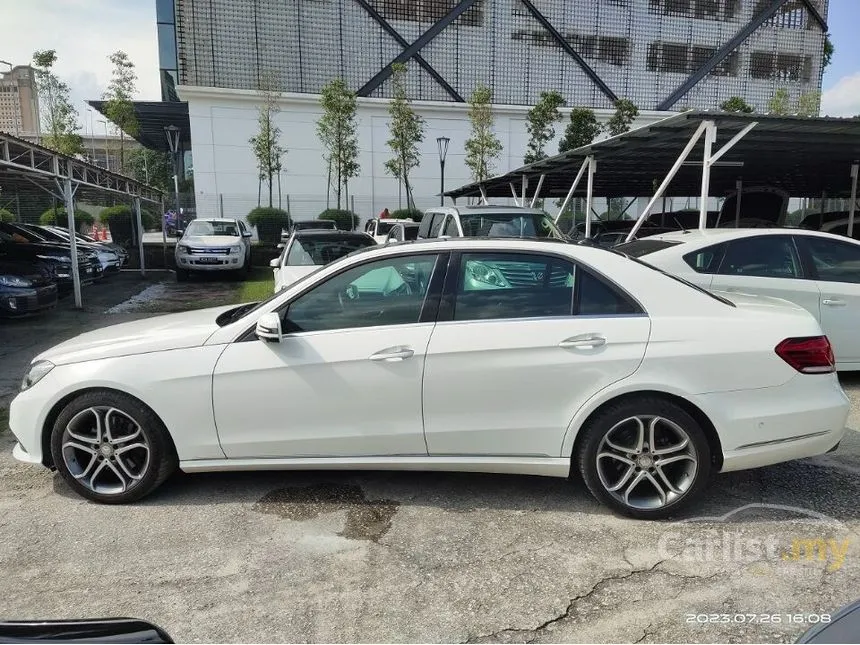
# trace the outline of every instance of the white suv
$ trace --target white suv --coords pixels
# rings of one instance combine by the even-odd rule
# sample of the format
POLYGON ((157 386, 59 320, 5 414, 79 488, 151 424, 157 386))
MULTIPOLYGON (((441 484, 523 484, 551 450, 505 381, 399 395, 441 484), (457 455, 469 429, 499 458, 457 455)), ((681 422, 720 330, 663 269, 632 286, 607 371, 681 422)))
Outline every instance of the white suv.
POLYGON ((436 207, 426 210, 418 231, 418 239, 446 237, 498 237, 568 239, 557 227, 550 217, 542 209, 494 205, 478 205, 459 207, 436 207))
POLYGON ((243 221, 235 219, 210 218, 192 220, 176 244, 175 255, 178 281, 185 281, 191 272, 208 271, 251 272, 251 248, 250 239, 252 234, 243 221))

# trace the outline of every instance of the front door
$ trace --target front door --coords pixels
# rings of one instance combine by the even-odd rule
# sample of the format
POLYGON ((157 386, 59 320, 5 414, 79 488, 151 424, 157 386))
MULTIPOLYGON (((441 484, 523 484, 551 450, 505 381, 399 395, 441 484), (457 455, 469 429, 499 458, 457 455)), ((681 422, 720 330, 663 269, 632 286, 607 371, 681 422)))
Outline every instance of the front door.
POLYGON ((849 240, 831 239, 815 236, 798 236, 798 241, 808 249, 812 267, 821 296, 821 326, 832 343, 839 369, 860 370, 860 244, 849 240))
POLYGON ((806 277, 799 253, 791 236, 767 234, 733 240, 727 243, 724 257, 710 285, 711 290, 748 293, 780 298, 796 303, 810 312, 817 320, 821 320, 819 288, 815 281, 806 277))
POLYGON ((564 435, 576 411, 592 394, 634 372, 643 358, 650 330, 649 317, 613 287, 565 259, 547 254, 486 252, 461 255, 456 275, 449 276, 439 320, 428 347, 424 383, 424 420, 428 448, 430 455, 517 456, 560 457, 564 435))
POLYGON ((213 404, 221 446, 228 458, 426 455, 421 408, 421 385, 427 346, 434 326, 435 311, 427 298, 438 258, 437 254, 416 254, 379 260, 352 267, 299 294, 282 312, 284 335, 281 342, 266 342, 255 339, 229 345, 215 367, 213 383, 213 404))

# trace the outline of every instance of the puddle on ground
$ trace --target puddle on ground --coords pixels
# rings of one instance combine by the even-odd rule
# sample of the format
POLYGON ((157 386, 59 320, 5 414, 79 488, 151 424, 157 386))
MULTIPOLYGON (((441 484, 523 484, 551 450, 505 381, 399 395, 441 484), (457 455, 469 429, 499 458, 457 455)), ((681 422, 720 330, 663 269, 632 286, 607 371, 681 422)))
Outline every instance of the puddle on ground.
POLYGON ((324 513, 346 510, 347 516, 344 528, 338 535, 351 539, 377 541, 391 529, 392 519, 398 508, 399 502, 388 500, 368 500, 360 486, 348 484, 323 483, 310 486, 281 488, 269 492, 253 505, 253 510, 297 521, 301 521, 315 518, 324 513))

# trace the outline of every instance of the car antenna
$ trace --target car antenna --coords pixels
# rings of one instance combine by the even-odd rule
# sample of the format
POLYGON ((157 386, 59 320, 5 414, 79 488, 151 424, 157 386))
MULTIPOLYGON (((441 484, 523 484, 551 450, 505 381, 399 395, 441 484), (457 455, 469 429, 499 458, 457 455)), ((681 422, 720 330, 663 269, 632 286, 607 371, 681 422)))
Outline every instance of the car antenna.
POLYGON ((677 218, 678 217, 673 217, 673 219, 678 227, 679 227, 683 234, 687 234, 690 232, 684 226, 677 218))

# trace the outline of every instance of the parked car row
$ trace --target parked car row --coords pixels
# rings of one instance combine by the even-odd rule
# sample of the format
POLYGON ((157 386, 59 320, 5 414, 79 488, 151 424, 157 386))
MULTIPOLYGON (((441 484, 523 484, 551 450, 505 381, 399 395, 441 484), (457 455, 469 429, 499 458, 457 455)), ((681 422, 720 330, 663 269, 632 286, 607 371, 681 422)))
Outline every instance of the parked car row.
MULTIPOLYGON (((34 314, 55 306, 59 297, 72 292, 73 284, 71 246, 67 231, 59 227, 0 222, 0 317, 16 317, 34 314)), ((129 258, 126 251, 117 245, 97 241, 78 233, 76 240, 78 263, 78 271, 82 284, 87 285, 124 266, 129 258)))

